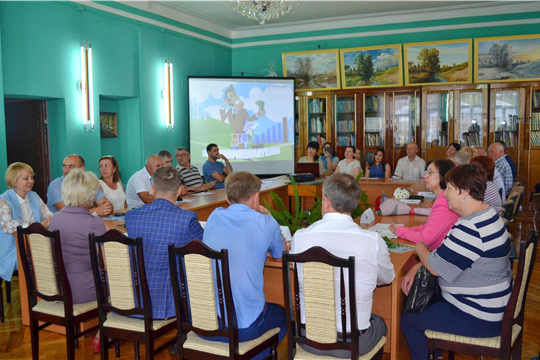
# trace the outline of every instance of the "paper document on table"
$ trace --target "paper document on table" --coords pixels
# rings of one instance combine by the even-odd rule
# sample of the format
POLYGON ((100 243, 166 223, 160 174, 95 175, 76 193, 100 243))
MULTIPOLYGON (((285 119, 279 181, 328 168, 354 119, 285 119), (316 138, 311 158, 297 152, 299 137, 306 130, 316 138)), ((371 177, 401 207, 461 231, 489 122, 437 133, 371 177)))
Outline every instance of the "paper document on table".
POLYGON ((191 195, 195 196, 204 196, 213 195, 213 193, 211 192, 202 192, 193 194, 191 195))
POLYGON ((389 253, 390 252, 401 253, 411 251, 415 250, 413 249, 415 248, 405 247, 397 247, 393 248, 388 248, 389 253))
MULTIPOLYGON (((394 239, 399 237, 397 235, 392 233, 388 228, 390 224, 383 223, 379 223, 375 225, 367 229, 367 230, 372 231, 378 233, 381 237, 384 236, 388 237, 390 239, 394 239)), ((395 224, 396 227, 400 226, 404 226, 401 224, 395 224)))
POLYGON ((123 216, 110 216, 102 218, 102 220, 115 221, 125 221, 125 215, 121 215, 123 216))
POLYGON ((420 196, 424 196, 424 198, 429 199, 435 199, 436 197, 436 196, 433 192, 429 191, 425 191, 427 192, 418 192, 419 197, 420 196))

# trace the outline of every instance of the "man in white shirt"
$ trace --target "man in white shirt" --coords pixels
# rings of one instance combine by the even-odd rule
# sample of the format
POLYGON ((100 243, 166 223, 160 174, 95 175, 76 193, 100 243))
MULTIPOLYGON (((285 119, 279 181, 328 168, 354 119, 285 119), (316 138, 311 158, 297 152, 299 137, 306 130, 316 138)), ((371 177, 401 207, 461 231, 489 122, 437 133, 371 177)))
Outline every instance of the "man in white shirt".
POLYGON ((426 165, 425 161, 421 158, 417 156, 418 151, 418 147, 416 143, 410 142, 406 148, 407 156, 400 159, 398 161, 394 174, 399 177, 403 179, 410 180, 418 180, 422 178, 424 174, 426 165))
MULTIPOLYGON (((383 319, 376 315, 371 313, 373 293, 377 285, 387 284, 393 281, 395 275, 386 244, 379 234, 365 230, 353 221, 351 215, 359 202, 362 192, 360 184, 350 175, 339 173, 326 180, 323 186, 322 219, 306 229, 297 230, 292 240, 291 253, 300 253, 314 246, 322 247, 334 255, 341 258, 355 257, 355 274, 357 321, 360 332, 359 343, 359 354, 363 355, 369 352, 387 332, 387 328, 383 319)), ((349 351, 341 350, 322 351, 300 344, 305 350, 315 354, 345 358, 351 356, 349 351)), ((336 319, 341 319, 339 285, 335 291, 336 307, 336 319)), ((303 304, 303 274, 299 273, 299 279, 301 303, 303 304)), ((345 271, 345 279, 346 297, 348 300, 348 275, 345 271)), ((336 321, 338 337, 342 331, 341 321, 336 321)), ((339 271, 335 269, 335 284, 339 284, 339 271)), ((301 315, 302 323, 306 320, 302 305, 301 315)), ((350 331, 350 318, 347 316, 347 331, 350 331)), ((347 303, 347 315, 351 305, 347 303)))
POLYGON ((133 174, 129 180, 126 189, 126 199, 128 207, 129 208, 137 207, 154 202, 154 197, 152 193, 152 177, 154 173, 158 168, 163 166, 163 161, 158 155, 151 155, 147 157, 145 167, 133 174))

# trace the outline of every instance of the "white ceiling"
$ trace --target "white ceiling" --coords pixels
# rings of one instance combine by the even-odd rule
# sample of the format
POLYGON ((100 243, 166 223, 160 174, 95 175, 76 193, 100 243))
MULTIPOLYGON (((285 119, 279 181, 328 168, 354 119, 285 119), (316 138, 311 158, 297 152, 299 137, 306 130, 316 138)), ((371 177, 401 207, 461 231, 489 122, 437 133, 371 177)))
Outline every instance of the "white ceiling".
POLYGON ((298 6, 294 0, 294 6, 290 12, 279 18, 271 20, 262 26, 256 21, 247 18, 227 7, 225 0, 217 1, 204 0, 192 1, 147 1, 125 0, 120 2, 126 5, 150 12, 233 39, 308 31, 379 25, 407 22, 444 19, 485 15, 508 14, 520 12, 540 11, 540 1, 424 1, 409 1, 405 0, 393 1, 313 1, 299 0, 298 6))
MULTIPOLYGON (((290 13, 268 21, 266 25, 294 23, 311 20, 318 20, 344 16, 377 14, 393 12, 406 12, 452 6, 479 3, 478 1, 357 1, 301 1, 291 1, 294 5, 290 13)), ((245 27, 260 26, 256 21, 242 16, 226 6, 227 1, 206 1, 157 1, 157 3, 165 4, 192 15, 200 17, 210 21, 219 23, 232 29, 239 29, 245 27)))

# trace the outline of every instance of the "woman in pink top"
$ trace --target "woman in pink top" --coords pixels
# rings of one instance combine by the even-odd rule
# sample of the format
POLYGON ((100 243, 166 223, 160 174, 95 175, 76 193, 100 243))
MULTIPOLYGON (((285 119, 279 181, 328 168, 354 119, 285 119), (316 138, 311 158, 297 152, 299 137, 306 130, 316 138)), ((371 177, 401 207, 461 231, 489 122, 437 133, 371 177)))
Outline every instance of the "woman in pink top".
POLYGON ((448 208, 448 203, 444 195, 446 187, 444 180, 445 174, 456 166, 452 161, 445 159, 437 159, 429 162, 424 177, 426 188, 434 192, 437 197, 429 214, 427 221, 424 225, 408 228, 401 226, 390 225, 389 230, 396 234, 401 238, 417 243, 422 242, 426 243, 430 249, 435 249, 439 247, 449 231, 456 222, 460 216, 448 208))

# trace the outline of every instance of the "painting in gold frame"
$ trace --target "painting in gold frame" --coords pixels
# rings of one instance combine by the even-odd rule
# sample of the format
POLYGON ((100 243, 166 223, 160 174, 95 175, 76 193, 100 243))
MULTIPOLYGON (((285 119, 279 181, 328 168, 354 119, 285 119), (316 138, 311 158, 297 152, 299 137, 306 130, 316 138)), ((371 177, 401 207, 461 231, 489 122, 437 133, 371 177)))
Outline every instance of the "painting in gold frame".
POLYGON ((406 86, 413 85, 437 85, 468 84, 472 83, 472 39, 461 39, 457 40, 416 43, 410 43, 404 44, 405 72, 405 82, 406 86))
POLYGON ((282 54, 283 68, 283 77, 295 77, 295 90, 313 91, 336 90, 340 89, 340 81, 339 66, 338 49, 330 50, 319 50, 284 53, 282 54))
POLYGON ((350 89, 369 88, 399 86, 403 86, 401 43, 394 45, 390 45, 341 49, 340 52, 341 74, 342 89, 350 89))
POLYGON ((476 83, 503 82, 530 81, 540 81, 540 34, 526 35, 500 37, 480 38, 475 39, 475 59, 474 66, 476 83))
POLYGON ((100 115, 100 138, 114 138, 118 136, 117 121, 117 114, 113 113, 101 112, 100 115))

